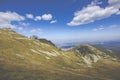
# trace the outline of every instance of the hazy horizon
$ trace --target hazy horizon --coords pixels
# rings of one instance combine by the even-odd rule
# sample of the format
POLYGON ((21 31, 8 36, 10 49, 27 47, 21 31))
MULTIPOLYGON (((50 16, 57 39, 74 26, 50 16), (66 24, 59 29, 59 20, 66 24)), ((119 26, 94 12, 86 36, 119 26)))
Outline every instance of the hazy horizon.
POLYGON ((0 1, 0 28, 11 28, 17 32, 24 35, 29 36, 36 35, 40 37, 41 38, 45 38, 52 41, 56 43, 69 42, 75 42, 94 41, 103 41, 120 40, 120 9, 119 11, 120 6, 119 5, 120 1, 106 0, 62 0, 58 1, 54 0, 49 1, 47 0, 35 0, 37 1, 30 0, 32 1, 26 0, 27 1, 21 0, 15 0, 11 1, 4 0, 0 1), (14 6, 13 4, 14 2, 14 6))

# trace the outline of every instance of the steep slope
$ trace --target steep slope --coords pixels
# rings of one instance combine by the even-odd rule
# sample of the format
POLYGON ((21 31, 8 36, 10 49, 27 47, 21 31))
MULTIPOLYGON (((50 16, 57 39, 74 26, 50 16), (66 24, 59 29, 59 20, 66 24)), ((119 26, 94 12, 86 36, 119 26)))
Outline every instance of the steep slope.
POLYGON ((120 79, 119 75, 120 73, 120 68, 119 70, 120 64, 120 63, 118 59, 112 57, 101 51, 92 46, 86 44, 78 46, 72 49, 67 51, 63 51, 60 49, 56 47, 48 41, 47 40, 41 41, 37 39, 34 39, 28 38, 15 32, 11 30, 7 30, 3 29, 5 30, 0 30, 0 80, 115 80, 120 79))

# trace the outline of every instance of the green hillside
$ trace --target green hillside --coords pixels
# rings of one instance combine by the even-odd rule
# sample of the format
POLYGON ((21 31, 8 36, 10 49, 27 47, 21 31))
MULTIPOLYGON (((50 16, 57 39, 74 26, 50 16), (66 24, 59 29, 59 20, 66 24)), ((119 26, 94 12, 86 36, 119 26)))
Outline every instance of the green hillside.
POLYGON ((11 30, 3 29, 1 29, 0 32, 0 80, 120 80, 120 75, 119 77, 120 71, 120 61, 116 58, 115 58, 100 50, 90 45, 86 44, 84 44, 77 46, 74 48, 70 50, 65 51, 58 48, 50 41, 44 39, 40 39, 28 38, 15 32, 11 30))

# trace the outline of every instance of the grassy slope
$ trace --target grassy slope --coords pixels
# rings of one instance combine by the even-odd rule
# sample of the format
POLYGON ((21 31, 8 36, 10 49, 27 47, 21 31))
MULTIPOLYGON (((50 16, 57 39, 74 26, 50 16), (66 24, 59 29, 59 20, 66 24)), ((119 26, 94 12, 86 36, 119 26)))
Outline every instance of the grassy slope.
POLYGON ((71 51, 62 51, 59 49, 53 46, 37 41, 38 40, 29 39, 12 31, 4 30, 0 30, 0 80, 119 80, 120 78, 119 76, 120 72, 120 68, 119 70, 120 64, 117 62, 112 61, 108 60, 101 61, 103 60, 101 60, 96 63, 93 64, 93 67, 88 67, 85 64, 81 63, 82 65, 75 64, 81 61, 81 58, 79 57, 71 51), (45 54, 38 51, 38 49, 46 51, 53 53, 54 51, 58 53, 60 54, 57 56, 49 56, 45 54), (30 50, 32 49, 39 52, 36 53, 30 50), (46 59, 46 56, 50 58, 51 59, 46 59))

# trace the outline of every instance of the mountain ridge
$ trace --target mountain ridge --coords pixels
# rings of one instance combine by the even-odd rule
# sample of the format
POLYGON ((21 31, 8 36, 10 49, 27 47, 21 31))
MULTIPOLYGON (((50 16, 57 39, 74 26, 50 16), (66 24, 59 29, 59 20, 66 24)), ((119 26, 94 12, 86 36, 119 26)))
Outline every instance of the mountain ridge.
POLYGON ((119 69, 120 65, 119 60, 103 52, 92 46, 87 44, 83 44, 66 51, 64 51, 50 44, 44 42, 40 42, 39 40, 28 38, 15 32, 11 30, 0 30, 0 77, 1 75, 0 79, 3 80, 22 80, 20 79, 26 80, 30 80, 34 79, 39 80, 80 80, 78 79, 85 80, 94 80, 98 79, 100 80, 115 79, 120 79, 120 77, 118 76, 117 76, 120 71, 119 69), (110 72, 109 74, 106 74, 105 71, 110 72), (87 74, 90 70, 91 74, 87 74), (111 64, 115 64, 111 66, 110 67, 111 64), (29 76, 30 78, 26 77, 29 76), (21 74, 18 73, 20 72, 21 74), (105 77, 103 76, 106 75, 105 77), (102 69, 101 67, 102 65, 102 69), (4 77, 3 75, 4 73, 4 77))

